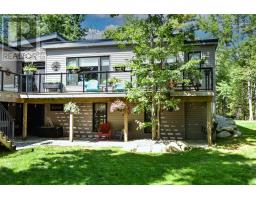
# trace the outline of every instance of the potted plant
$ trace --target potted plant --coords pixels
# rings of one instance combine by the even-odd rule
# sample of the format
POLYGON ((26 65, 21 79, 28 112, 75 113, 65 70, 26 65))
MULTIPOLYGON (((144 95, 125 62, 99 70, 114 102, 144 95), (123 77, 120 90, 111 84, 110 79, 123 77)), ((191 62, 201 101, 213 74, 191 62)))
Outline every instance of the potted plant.
POLYGON ((126 68, 126 64, 118 64, 114 66, 113 65, 113 69, 116 71, 125 71, 126 68))
POLYGON ((116 100, 115 101, 111 103, 110 110, 110 112, 122 112, 127 108, 128 108, 125 102, 118 99, 116 100))
POLYGON ((72 74, 79 72, 77 71, 81 68, 78 66, 66 66, 66 70, 70 73, 74 73, 72 74))
POLYGON ((32 74, 36 73, 37 69, 37 67, 31 63, 27 65, 23 68, 24 73, 27 74, 32 74))
POLYGON ((116 84, 121 82, 121 80, 115 77, 113 77, 109 80, 108 81, 108 82, 110 86, 114 86, 116 84))
POLYGON ((70 115, 69 131, 69 138, 70 142, 73 142, 73 130, 74 116, 72 115, 77 114, 79 114, 80 109, 79 108, 75 103, 71 102, 70 102, 66 104, 65 104, 64 108, 64 112, 69 113, 70 115))

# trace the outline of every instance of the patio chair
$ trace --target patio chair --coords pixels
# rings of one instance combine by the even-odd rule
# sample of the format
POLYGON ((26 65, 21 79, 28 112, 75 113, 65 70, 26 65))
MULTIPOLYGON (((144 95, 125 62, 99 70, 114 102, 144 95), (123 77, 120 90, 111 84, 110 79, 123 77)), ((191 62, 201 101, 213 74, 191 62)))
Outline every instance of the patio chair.
POLYGON ((99 82, 96 80, 90 80, 87 82, 85 82, 85 90, 88 92, 99 92, 99 82))
POLYGON ((125 84, 123 83, 118 83, 114 85, 114 91, 120 92, 124 92, 125 90, 125 84))
POLYGON ((110 140, 112 136, 112 133, 111 128, 109 123, 104 123, 100 125, 98 130, 97 137, 99 141, 101 139, 99 138, 104 138, 110 140))

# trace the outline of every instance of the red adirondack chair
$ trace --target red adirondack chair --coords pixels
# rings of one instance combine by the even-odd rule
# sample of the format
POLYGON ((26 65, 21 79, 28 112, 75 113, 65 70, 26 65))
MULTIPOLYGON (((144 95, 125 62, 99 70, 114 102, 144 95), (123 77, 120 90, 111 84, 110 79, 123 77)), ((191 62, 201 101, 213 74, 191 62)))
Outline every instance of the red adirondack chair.
POLYGON ((112 136, 111 128, 109 123, 104 123, 100 125, 98 131, 97 136, 98 140, 101 138, 109 139, 110 140, 112 136))

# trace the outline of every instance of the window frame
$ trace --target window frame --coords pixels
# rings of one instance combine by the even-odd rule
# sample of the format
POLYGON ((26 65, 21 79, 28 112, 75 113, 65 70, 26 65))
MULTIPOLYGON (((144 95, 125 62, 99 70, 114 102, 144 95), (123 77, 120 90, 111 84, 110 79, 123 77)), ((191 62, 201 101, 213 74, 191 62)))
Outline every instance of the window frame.
MULTIPOLYGON (((66 65, 67 67, 68 59, 76 59, 76 66, 80 67, 80 71, 79 72, 81 71, 81 68, 84 68, 87 66, 83 66, 81 67, 80 64, 80 59, 83 58, 96 58, 98 59, 98 63, 97 70, 99 72, 101 72, 103 67, 102 64, 102 59, 104 58, 108 58, 109 62, 108 68, 110 69, 111 65, 110 55, 105 55, 101 56, 88 56, 72 57, 66 57, 66 65)), ((96 74, 98 75, 97 79, 99 82, 100 83, 102 78, 104 75, 100 73, 96 74)), ((66 80, 66 85, 71 85, 69 84, 68 83, 68 77, 66 80)), ((107 79, 109 74, 107 72, 107 79)), ((67 74, 67 69, 66 72, 67 74)), ((95 65, 94 67, 96 67, 95 65)), ((79 80, 79 77, 78 78, 79 80)))
MULTIPOLYGON (((190 61, 191 60, 190 57, 191 54, 200 54, 200 60, 202 59, 202 51, 190 51, 192 52, 188 52, 187 57, 187 61, 190 61)), ((202 63, 200 62, 199 67, 200 68, 202 68, 202 63)))
POLYGON ((97 128, 99 127, 96 127, 95 120, 96 122, 95 118, 95 114, 96 114, 95 110, 96 104, 104 104, 105 106, 105 111, 106 115, 105 122, 106 124, 108 120, 108 103, 95 102, 97 103, 93 103, 92 107, 93 105, 93 111, 92 109, 93 113, 93 114, 92 118, 93 116, 92 123, 92 130, 93 132, 97 132, 98 131, 97 128))

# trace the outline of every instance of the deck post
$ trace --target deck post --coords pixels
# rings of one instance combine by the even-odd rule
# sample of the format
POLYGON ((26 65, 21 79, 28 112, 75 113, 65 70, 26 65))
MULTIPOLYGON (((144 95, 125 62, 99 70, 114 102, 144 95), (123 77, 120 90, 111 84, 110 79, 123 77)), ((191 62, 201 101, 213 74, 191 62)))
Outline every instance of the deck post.
POLYGON ((69 132, 69 141, 72 142, 73 142, 73 124, 74 120, 73 115, 74 115, 71 111, 70 114, 70 121, 69 125, 70 123, 69 132))
POLYGON ((23 124, 22 135, 22 139, 26 139, 27 137, 27 120, 28 108, 28 104, 27 103, 23 103, 23 124))
POLYGON ((211 146, 212 144, 212 106, 211 101, 207 101, 207 138, 208 146, 211 146))
POLYGON ((124 111, 124 142, 127 142, 128 140, 128 108, 126 107, 124 111))

